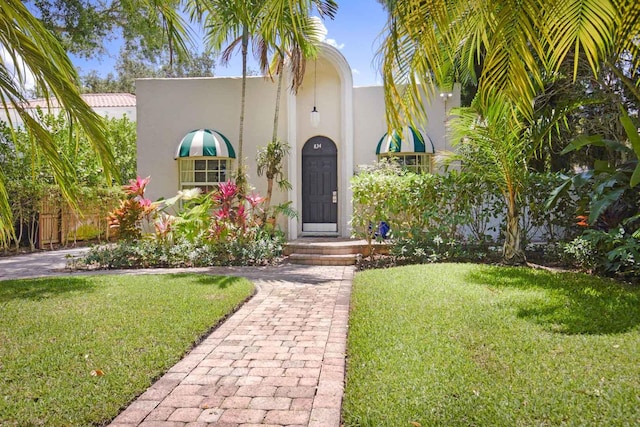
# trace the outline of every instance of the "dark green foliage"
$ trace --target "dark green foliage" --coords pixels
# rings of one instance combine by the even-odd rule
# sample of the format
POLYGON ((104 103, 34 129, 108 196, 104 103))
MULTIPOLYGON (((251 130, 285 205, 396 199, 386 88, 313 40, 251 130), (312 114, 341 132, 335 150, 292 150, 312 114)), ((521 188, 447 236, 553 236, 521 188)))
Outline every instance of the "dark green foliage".
MULTIPOLYGON (((0 243, 0 247, 7 248, 15 242, 16 246, 28 243, 34 249, 37 228, 36 221, 44 199, 55 201, 62 210, 67 209, 68 205, 55 182, 52 167, 43 151, 22 128, 11 130, 4 122, 0 122, 0 169, 5 177, 9 202, 14 219, 13 227, 15 236, 9 236, 0 243)), ((111 182, 107 182, 100 162, 86 136, 77 126, 71 127, 63 114, 56 116, 38 110, 37 117, 51 132, 56 154, 66 162, 73 165, 76 200, 79 209, 85 212, 100 211, 104 217, 108 211, 114 208, 114 202, 123 195, 118 187, 111 187, 111 182)), ((115 155, 115 167, 120 174, 120 179, 125 183, 136 174, 136 135, 135 124, 126 117, 106 119, 106 140, 115 155)))
POLYGON ((141 240, 134 242, 121 241, 111 245, 94 247, 85 258, 80 261, 82 265, 92 268, 119 269, 128 268, 169 267, 196 267, 238 265, 267 265, 276 262, 282 254, 285 239, 283 234, 277 232, 274 237, 268 233, 262 233, 254 239, 246 241, 233 240, 229 241, 192 240, 180 239, 169 246, 158 240, 141 240))
MULTIPOLYGON (((77 127, 72 127, 62 113, 54 115, 38 109, 36 117, 51 131, 55 144, 55 148, 59 156, 73 165, 76 183, 82 186, 110 185, 105 180, 104 172, 85 134, 77 127)), ((54 180, 50 165, 42 151, 22 128, 11 130, 5 122, 0 122, 0 167, 8 182, 21 182, 27 180, 33 180, 43 184, 53 184, 54 180)), ((127 117, 105 119, 107 144, 112 148, 115 159, 115 167, 120 173, 119 181, 114 183, 124 184, 136 176, 136 124, 127 117)))
MULTIPOLYGON (((392 244, 391 252, 395 263, 433 262, 447 260, 496 260, 496 248, 502 244, 506 206, 496 187, 477 179, 476 175, 463 172, 452 171, 447 175, 416 174, 400 170, 390 165, 383 164, 369 171, 363 171, 352 179, 354 210, 352 225, 357 236, 367 239, 379 239, 378 228, 370 226, 385 221, 390 227, 389 240, 392 244)), ((574 236, 576 232, 575 219, 575 203, 570 195, 563 195, 554 209, 546 209, 544 205, 552 190, 561 180, 560 174, 542 173, 530 173, 525 177, 521 197, 524 214, 520 217, 523 240, 527 242, 543 240, 552 241, 574 236)))

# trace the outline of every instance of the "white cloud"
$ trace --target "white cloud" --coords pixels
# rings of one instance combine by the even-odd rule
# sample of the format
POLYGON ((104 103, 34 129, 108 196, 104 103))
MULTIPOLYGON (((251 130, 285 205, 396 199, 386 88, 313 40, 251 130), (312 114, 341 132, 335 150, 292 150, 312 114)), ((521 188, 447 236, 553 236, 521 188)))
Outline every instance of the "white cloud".
POLYGON ((352 71, 353 74, 355 75, 359 75, 360 73, 361 72, 357 69, 353 68, 352 71))
POLYGON ((322 21, 319 17, 313 16, 311 19, 315 25, 319 41, 324 41, 328 32, 328 31, 322 21))
POLYGON ((335 39, 327 38, 328 31, 324 24, 320 18, 315 16, 310 18, 313 20, 317 30, 318 36, 319 41, 324 42, 340 50, 344 48, 345 44, 343 43, 338 43, 335 39))
POLYGON ((12 57, 4 46, 0 46, 0 62, 2 62, 16 84, 26 90, 32 90, 35 86, 35 80, 33 74, 25 67, 24 63, 16 65, 12 57))
POLYGON ((345 45, 344 43, 340 43, 340 44, 334 39, 326 39, 325 42, 330 45, 338 49, 339 50, 343 49, 345 45))

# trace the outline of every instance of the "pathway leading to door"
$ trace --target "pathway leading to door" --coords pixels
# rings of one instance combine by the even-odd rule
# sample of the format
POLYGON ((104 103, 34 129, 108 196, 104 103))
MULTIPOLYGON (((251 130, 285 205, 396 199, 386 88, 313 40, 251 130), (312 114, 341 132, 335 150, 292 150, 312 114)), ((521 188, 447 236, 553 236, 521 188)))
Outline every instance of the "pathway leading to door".
POLYGON ((210 273, 239 275, 254 281, 258 289, 257 295, 246 304, 146 391, 113 421, 111 427, 192 426, 292 426, 339 427, 344 383, 347 327, 353 267, 286 265, 269 268, 207 269, 210 273))

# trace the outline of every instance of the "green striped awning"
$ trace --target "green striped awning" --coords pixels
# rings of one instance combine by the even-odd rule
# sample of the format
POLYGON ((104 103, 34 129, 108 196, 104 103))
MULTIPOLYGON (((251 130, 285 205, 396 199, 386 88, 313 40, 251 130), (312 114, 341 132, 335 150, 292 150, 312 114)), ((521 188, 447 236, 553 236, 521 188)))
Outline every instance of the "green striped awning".
POLYGON ((402 134, 393 131, 391 135, 385 133, 378 143, 376 149, 376 154, 403 153, 435 153, 435 149, 433 143, 427 135, 413 127, 408 126, 404 128, 402 134))
POLYGON ((177 148, 175 158, 194 157, 201 157, 203 156, 235 159, 235 152, 229 140, 223 135, 215 130, 207 129, 199 129, 190 132, 184 136, 177 148))

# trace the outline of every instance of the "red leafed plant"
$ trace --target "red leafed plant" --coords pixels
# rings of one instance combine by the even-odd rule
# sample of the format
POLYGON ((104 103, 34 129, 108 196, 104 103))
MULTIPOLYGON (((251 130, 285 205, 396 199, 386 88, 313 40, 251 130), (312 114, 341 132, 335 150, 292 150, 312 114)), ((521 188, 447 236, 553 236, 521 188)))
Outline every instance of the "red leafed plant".
POLYGON ((260 220, 259 212, 262 212, 260 206, 265 199, 253 193, 244 197, 241 197, 238 186, 229 180, 228 182, 220 183, 217 190, 213 192, 212 197, 217 206, 217 210, 214 211, 212 218, 212 223, 209 230, 209 237, 213 240, 235 240, 239 239, 252 238, 260 220), (248 201, 249 209, 246 205, 248 201))
POLYGON ((150 180, 149 177, 143 179, 138 177, 134 180, 130 180, 130 184, 122 186, 127 198, 122 200, 120 206, 108 215, 109 228, 117 230, 119 238, 126 240, 136 240, 141 238, 142 234, 142 222, 145 218, 149 218, 155 212, 155 207, 151 200, 145 198, 144 194, 146 187, 150 180))

